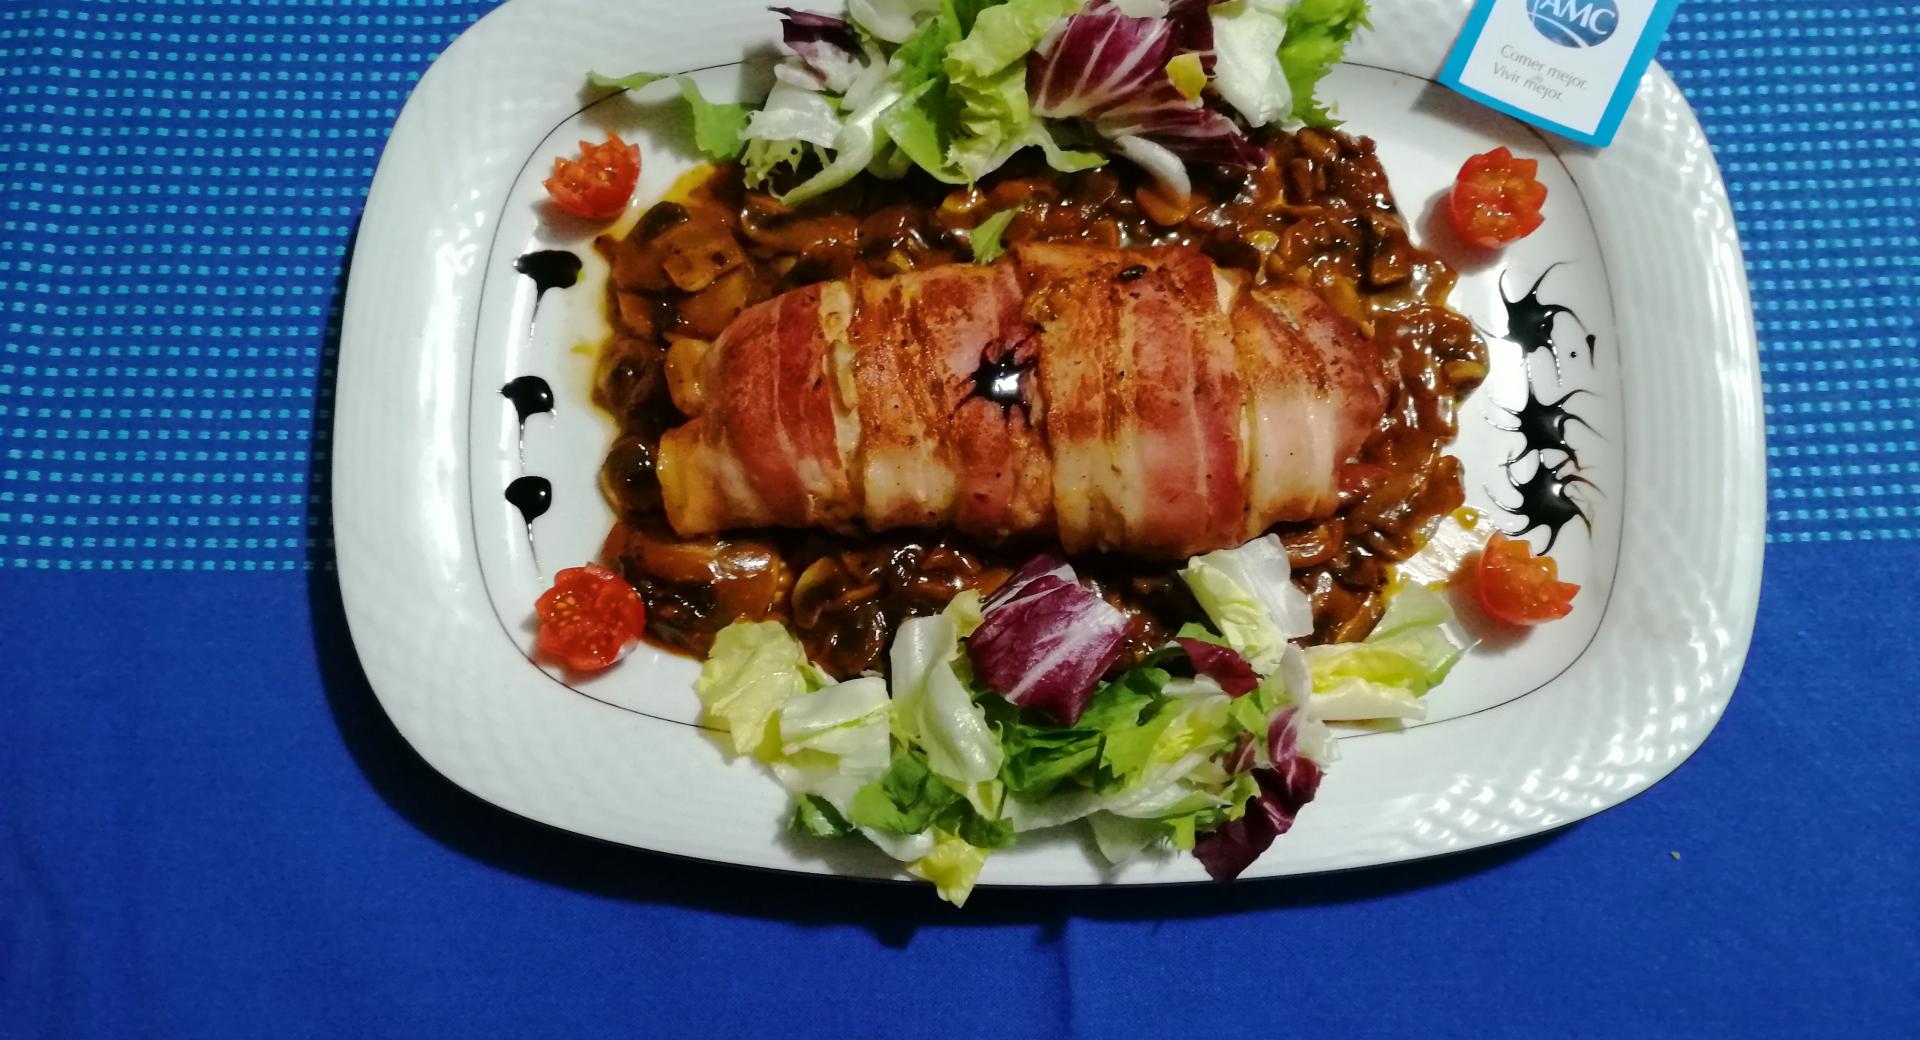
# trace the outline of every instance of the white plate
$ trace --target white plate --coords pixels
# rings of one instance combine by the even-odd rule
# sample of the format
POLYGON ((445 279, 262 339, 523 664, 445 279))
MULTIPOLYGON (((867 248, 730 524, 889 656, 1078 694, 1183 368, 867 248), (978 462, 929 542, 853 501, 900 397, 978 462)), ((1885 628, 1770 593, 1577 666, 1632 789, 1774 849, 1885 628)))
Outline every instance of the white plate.
MULTIPOLYGON (((758 1, 721 0, 691 8, 568 0, 513 0, 470 29, 428 71, 398 120, 379 167, 355 248, 337 390, 333 504, 341 585, 362 665, 397 727, 430 764, 475 795, 546 824, 657 851, 754 866, 890 877, 896 866, 857 844, 792 841, 782 833, 786 794, 751 762, 728 762, 695 720, 694 663, 645 650, 603 677, 571 687, 529 662, 529 610, 549 571, 593 557, 611 519, 594 486, 612 424, 587 403, 592 359, 579 346, 601 340, 604 275, 586 233, 545 224, 537 204, 549 159, 612 127, 644 149, 640 199, 655 198, 689 162, 676 104, 583 92, 584 71, 696 69, 708 96, 750 96, 758 82, 779 27, 758 1), (541 301, 512 264, 525 251, 570 248, 589 261, 581 283, 541 301), (548 378, 560 404, 521 433, 498 387, 525 373, 548 378), (530 542, 502 489, 525 472, 550 478, 556 503, 530 542)), ((1665 776, 1705 740, 1732 693, 1751 634, 1763 546, 1764 486, 1757 355, 1740 251, 1718 171, 1694 116, 1665 72, 1652 70, 1614 145, 1602 153, 1545 137, 1430 84, 1465 13, 1465 0, 1378 0, 1375 20, 1328 85, 1352 131, 1372 136, 1418 241, 1431 203, 1466 156, 1502 144, 1542 160, 1549 223, 1490 267, 1465 273, 1453 303, 1490 333, 1494 375, 1463 409, 1460 442, 1471 501, 1511 531, 1527 522, 1510 510, 1544 458, 1570 485, 1585 517, 1562 528, 1553 550, 1567 578, 1585 586, 1572 616, 1518 641, 1482 641, 1431 699, 1430 720, 1399 733, 1350 734, 1317 799, 1248 876, 1365 866, 1475 847, 1546 830, 1620 803, 1665 776), (1553 350, 1526 351, 1510 340, 1507 300, 1520 297, 1545 273, 1538 299, 1577 311, 1553 325, 1553 350), (1532 451, 1509 426, 1530 392, 1579 415, 1561 450, 1532 451)), ((1205 877, 1188 856, 1106 868, 1072 835, 1058 833, 990 859, 983 884, 1179 883, 1205 877)))

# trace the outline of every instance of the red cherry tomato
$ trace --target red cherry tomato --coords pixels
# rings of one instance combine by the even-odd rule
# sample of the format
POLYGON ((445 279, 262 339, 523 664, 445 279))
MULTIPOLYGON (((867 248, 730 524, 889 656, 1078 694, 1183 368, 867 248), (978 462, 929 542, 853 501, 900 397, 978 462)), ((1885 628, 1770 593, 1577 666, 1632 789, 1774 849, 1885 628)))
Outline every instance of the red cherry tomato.
POLYGON ((1516 159, 1506 146, 1469 158, 1459 173, 1449 199, 1449 213, 1455 232, 1464 242, 1491 249, 1523 238, 1543 224, 1542 208, 1548 189, 1537 180, 1538 161, 1516 159))
POLYGON ((591 220, 612 220, 624 212, 636 186, 640 168, 639 148, 624 143, 617 135, 610 134, 606 143, 598 145, 580 141, 580 159, 555 158, 552 176, 543 182, 554 204, 569 214, 591 220))
POLYGON ((1533 555, 1528 541, 1495 533, 1482 552, 1475 570, 1475 594, 1479 604, 1486 614, 1504 623, 1515 625, 1532 625, 1563 617, 1571 612, 1573 599, 1581 586, 1557 580, 1557 565, 1551 557, 1533 555))
POLYGON ((615 663, 644 634, 646 614, 640 595, 624 578, 605 566, 590 563, 583 567, 566 569, 557 573, 554 586, 541 595, 536 604, 538 648, 541 654, 574 670, 586 672, 601 670, 615 663))

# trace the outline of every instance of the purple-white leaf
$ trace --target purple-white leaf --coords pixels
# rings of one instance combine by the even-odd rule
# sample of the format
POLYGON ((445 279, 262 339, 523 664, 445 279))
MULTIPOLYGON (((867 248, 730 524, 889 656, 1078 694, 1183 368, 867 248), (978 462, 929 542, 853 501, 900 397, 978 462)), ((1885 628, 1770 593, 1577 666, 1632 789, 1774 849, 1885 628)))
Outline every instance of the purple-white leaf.
POLYGON ((784 7, 772 7, 772 11, 782 16, 783 43, 818 77, 825 89, 835 93, 845 93, 863 67, 861 46, 851 26, 840 18, 784 7))
MULTIPOLYGON (((1166 72, 1167 63, 1178 54, 1199 52, 1204 68, 1211 68, 1213 38, 1205 0, 1176 0, 1164 17, 1128 17, 1104 2, 1068 19, 1028 59, 1028 89, 1034 113, 1046 118, 1076 118, 1090 121, 1098 134, 1114 142, 1136 137, 1154 143, 1178 159, 1236 166, 1255 166, 1265 157, 1238 125, 1222 113, 1181 94, 1166 72)), ((1184 178, 1172 176, 1163 164, 1142 163, 1171 189, 1184 178)))
POLYGON ((1193 52, 1199 55, 1204 71, 1211 75, 1214 65, 1214 32, 1210 12, 1215 0, 1173 0, 1165 16, 1171 27, 1171 55, 1193 52))
POLYGON ((1186 651, 1197 673, 1215 680, 1228 695, 1238 697, 1254 690, 1261 680, 1249 662, 1236 651, 1228 647, 1193 638, 1179 638, 1175 641, 1186 651))
POLYGON ((1070 567, 1057 558, 1043 555, 1023 566, 983 606, 982 622, 966 642, 976 679, 1014 704, 1041 711, 1065 726, 1077 722, 1103 673, 1118 659, 1130 626, 1126 616, 1091 590, 1079 585, 1070 567))
POLYGON ((1264 152, 1250 140, 1244 130, 1224 114, 1181 96, 1176 88, 1163 75, 1161 82, 1127 103, 1114 107, 1095 119, 1095 128, 1104 136, 1115 139, 1127 136, 1140 137, 1153 141, 1184 160, 1240 167, 1257 166, 1265 160, 1264 152))
POLYGON ((1290 830, 1300 809, 1314 798, 1323 775, 1320 767, 1299 750, 1298 731, 1302 718, 1296 708, 1286 708, 1275 713, 1269 723, 1267 748, 1270 765, 1252 771, 1258 790, 1247 806, 1245 814, 1197 838, 1193 852, 1214 880, 1227 881, 1238 876, 1272 845, 1273 840, 1290 830))
POLYGON ((1167 82, 1165 67, 1171 57, 1172 25, 1163 18, 1135 18, 1113 13, 1086 13, 1067 18, 1057 34, 1028 60, 1028 91, 1035 115, 1052 118, 1090 118, 1143 93, 1156 81, 1167 82))
POLYGON ((1222 761, 1223 768, 1230 774, 1236 775, 1247 772, 1255 766, 1257 759, 1254 739, 1252 734, 1241 732, 1234 747, 1222 761))

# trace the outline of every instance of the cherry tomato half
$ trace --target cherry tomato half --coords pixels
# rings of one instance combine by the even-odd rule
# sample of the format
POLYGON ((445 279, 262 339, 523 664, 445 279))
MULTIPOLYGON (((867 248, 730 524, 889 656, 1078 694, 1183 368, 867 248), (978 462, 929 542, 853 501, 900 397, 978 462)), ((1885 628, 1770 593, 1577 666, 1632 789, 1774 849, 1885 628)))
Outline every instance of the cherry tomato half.
POLYGON ((1449 214, 1455 231, 1464 242, 1491 249, 1523 238, 1543 224, 1542 208, 1548 189, 1537 180, 1538 161, 1518 159, 1504 146, 1468 159, 1459 173, 1449 199, 1449 214))
POLYGON ((599 671, 615 663, 630 645, 638 641, 645 630, 645 607, 638 593, 624 578, 605 566, 590 563, 583 567, 566 569, 557 573, 554 586, 541 595, 536 604, 538 650, 545 656, 579 672, 599 671))
POLYGON ((554 159, 553 174, 543 183, 555 205, 569 214, 591 220, 611 220, 623 213, 636 186, 640 168, 639 150, 611 133, 604 144, 595 145, 582 140, 580 159, 558 158, 554 159))
POLYGON ((1573 599, 1581 586, 1557 580, 1557 565, 1550 556, 1534 556, 1527 541, 1495 533, 1481 554, 1475 573, 1475 597, 1486 614, 1506 624, 1531 625, 1563 617, 1571 612, 1573 599))

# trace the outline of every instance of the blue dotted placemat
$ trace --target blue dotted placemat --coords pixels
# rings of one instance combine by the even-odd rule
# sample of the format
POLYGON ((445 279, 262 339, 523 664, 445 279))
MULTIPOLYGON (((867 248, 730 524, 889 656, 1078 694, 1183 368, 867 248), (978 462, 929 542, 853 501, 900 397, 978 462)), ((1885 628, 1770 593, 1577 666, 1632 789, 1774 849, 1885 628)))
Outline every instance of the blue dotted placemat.
MULTIPOLYGON (((6 300, 0 370, 0 566, 62 569, 289 570, 331 565, 325 526, 329 372, 351 235, 385 135, 416 79, 452 37, 495 4, 486 0, 247 2, 71 0, 0 7, 0 204, 0 290, 6 300)), ((1828 0, 1685 0, 1660 55, 1705 122, 1728 183, 1751 274, 1765 370, 1773 541, 1910 539, 1920 532, 1920 439, 1914 402, 1920 357, 1913 320, 1920 119, 1919 4, 1839 4, 1828 0)))

